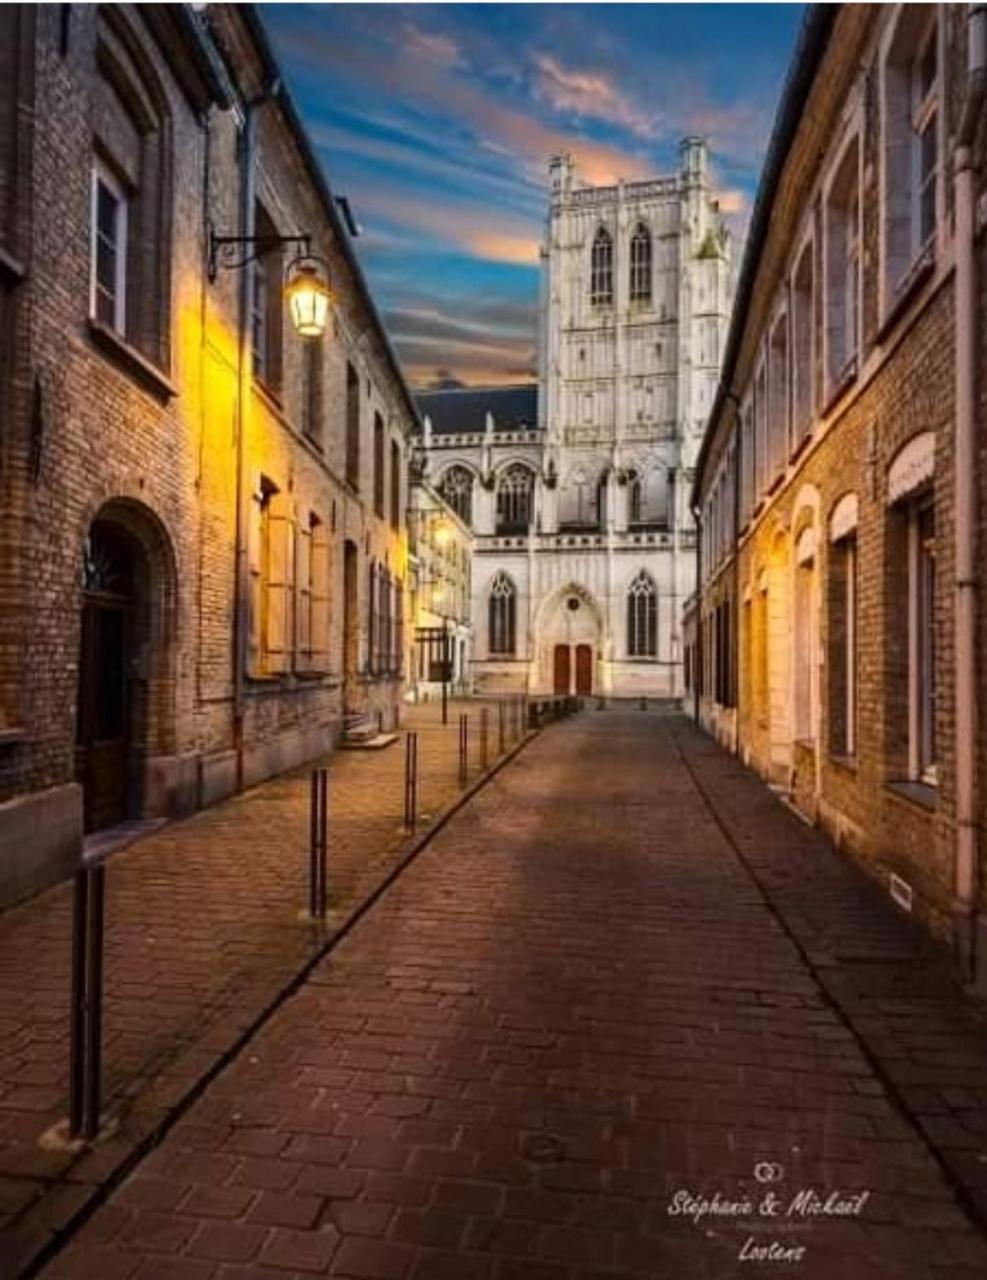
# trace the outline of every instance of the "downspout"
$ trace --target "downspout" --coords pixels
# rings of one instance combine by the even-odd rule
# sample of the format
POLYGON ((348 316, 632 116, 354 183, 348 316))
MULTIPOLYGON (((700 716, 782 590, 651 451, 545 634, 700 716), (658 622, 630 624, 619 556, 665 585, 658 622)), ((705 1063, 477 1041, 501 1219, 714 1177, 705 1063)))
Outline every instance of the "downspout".
POLYGON ((976 370, 977 366, 976 199, 973 145, 984 98, 987 73, 987 6, 981 3, 968 6, 968 62, 966 95, 954 156, 956 317, 955 322, 955 374, 956 416, 954 462, 955 592, 954 604, 955 666, 956 843, 954 897, 959 958, 964 979, 971 983, 977 980, 977 902, 979 883, 976 794, 977 698, 976 618, 977 608, 976 547, 976 370))
MULTIPOLYGON (((248 575, 247 552, 248 542, 249 488, 248 453, 246 442, 252 386, 252 358, 249 323, 252 275, 249 265, 240 268, 237 317, 238 357, 238 386, 236 420, 236 450, 234 600, 232 656, 234 679, 233 742, 236 760, 236 789, 242 791, 244 784, 244 737, 246 678, 249 625, 247 590, 248 575)), ((275 79, 266 89, 245 104, 239 159, 240 179, 240 203, 239 218, 240 236, 251 237, 255 235, 255 191, 256 112, 258 107, 277 95, 281 80, 275 79)))

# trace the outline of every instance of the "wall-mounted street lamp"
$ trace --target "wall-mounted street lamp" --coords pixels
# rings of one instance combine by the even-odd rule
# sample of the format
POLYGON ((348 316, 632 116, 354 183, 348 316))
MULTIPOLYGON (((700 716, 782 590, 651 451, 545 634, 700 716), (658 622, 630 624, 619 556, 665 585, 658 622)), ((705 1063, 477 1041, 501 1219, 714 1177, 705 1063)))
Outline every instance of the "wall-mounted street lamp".
POLYGON ((284 290, 296 333, 301 337, 318 338, 324 334, 328 320, 329 305, 333 299, 327 262, 310 252, 311 237, 307 235, 218 236, 210 226, 208 258, 208 279, 214 281, 220 269, 240 270, 272 250, 287 245, 296 246, 299 250, 286 267, 284 290))

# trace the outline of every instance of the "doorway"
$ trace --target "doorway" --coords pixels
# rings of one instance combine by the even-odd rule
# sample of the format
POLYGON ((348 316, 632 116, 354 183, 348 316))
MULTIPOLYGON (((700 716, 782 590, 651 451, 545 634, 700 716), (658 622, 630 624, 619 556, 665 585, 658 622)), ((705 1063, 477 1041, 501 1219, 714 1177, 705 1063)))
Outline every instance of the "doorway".
POLYGON ((142 546, 124 527, 111 521, 97 520, 91 528, 84 558, 84 587, 81 623, 75 775, 83 790, 83 823, 86 834, 121 821, 133 813, 135 778, 134 746, 141 736, 136 720, 141 710, 140 691, 136 688, 138 646, 141 628, 140 581, 145 567, 142 546))
POLYGON ((555 695, 568 695, 570 691, 571 663, 571 655, 570 646, 565 644, 556 644, 554 651, 554 667, 553 688, 555 695))
POLYGON ((353 710, 352 704, 355 698, 359 668, 358 558, 358 546, 351 540, 346 540, 344 546, 343 635, 344 663, 344 710, 353 710))
POLYGON ((593 651, 591 646, 586 644, 579 644, 576 648, 576 672, 575 691, 578 696, 586 696, 592 694, 593 651))

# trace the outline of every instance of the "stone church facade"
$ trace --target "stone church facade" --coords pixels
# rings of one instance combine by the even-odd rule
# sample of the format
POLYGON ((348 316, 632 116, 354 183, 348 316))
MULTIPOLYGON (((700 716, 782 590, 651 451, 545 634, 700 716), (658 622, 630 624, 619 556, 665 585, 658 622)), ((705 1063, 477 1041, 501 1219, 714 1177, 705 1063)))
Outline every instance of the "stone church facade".
POLYGON ((551 201, 543 250, 538 386, 438 390, 418 397, 424 423, 420 466, 474 530, 474 686, 477 692, 569 692, 620 697, 679 697, 683 691, 679 615, 695 579, 695 540, 687 495, 703 426, 713 401, 730 301, 730 242, 709 182, 705 145, 693 138, 683 142, 678 174, 596 188, 581 183, 568 155, 551 162, 551 201))

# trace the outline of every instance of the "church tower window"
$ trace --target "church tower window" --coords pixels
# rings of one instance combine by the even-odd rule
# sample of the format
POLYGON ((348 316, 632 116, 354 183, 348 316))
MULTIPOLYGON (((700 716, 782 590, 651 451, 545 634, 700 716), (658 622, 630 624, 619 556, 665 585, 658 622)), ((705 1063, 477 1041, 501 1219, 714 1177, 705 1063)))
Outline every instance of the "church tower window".
POLYGON ((465 467, 453 466, 443 476, 440 487, 441 496, 461 520, 469 526, 472 522, 472 504, 473 476, 465 467))
POLYGON ((498 484, 497 493, 497 533, 526 532, 530 526, 532 514, 533 474, 529 468, 519 464, 513 464, 503 474, 498 484))
POLYGON ((498 572, 491 587, 489 602, 489 650, 491 654, 514 654, 516 645, 516 591, 510 578, 504 572, 498 572))
POLYGON ((627 647, 629 657, 655 657, 657 653, 657 594, 655 584, 649 574, 641 570, 630 585, 627 599, 628 631, 627 647))
POLYGON ((613 301, 613 243, 610 234, 601 226, 597 231, 593 242, 591 258, 591 282, 590 299, 593 306, 610 306, 613 301))
POLYGON ((652 242, 649 230, 642 224, 638 224, 631 241, 630 250, 630 301, 650 302, 652 297, 652 242))

